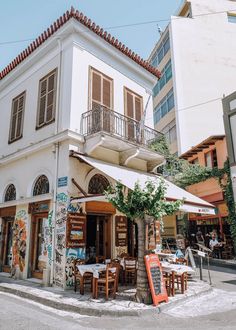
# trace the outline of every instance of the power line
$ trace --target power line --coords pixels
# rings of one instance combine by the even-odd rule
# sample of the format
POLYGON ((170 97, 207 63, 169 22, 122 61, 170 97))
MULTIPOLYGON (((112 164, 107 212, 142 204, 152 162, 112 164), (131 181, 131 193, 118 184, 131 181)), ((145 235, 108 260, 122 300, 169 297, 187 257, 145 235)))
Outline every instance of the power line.
MULTIPOLYGON (((122 28, 131 27, 145 25, 160 23, 165 22, 169 22, 170 20, 170 18, 166 19, 163 19, 155 20, 140 22, 133 23, 120 25, 105 27, 102 29, 105 30, 119 29, 122 28)), ((233 10, 221 11, 217 12, 213 12, 195 15, 192 17, 191 18, 187 17, 173 17, 172 20, 181 19, 193 19, 198 17, 214 15, 224 13, 236 12, 236 8, 233 10)), ((10 41, 6 41, 0 42, 0 46, 2 45, 19 43, 23 42, 27 42, 35 40, 35 38, 31 38, 27 39, 18 40, 10 41)), ((86 31, 80 32, 81 34, 90 32, 90 30, 86 31)))

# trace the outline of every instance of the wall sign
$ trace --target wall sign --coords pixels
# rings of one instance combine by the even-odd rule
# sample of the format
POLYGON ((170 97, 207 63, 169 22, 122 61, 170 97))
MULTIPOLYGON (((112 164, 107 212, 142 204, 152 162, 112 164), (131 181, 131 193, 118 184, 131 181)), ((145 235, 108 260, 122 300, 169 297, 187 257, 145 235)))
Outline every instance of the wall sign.
POLYGON ((118 247, 123 246, 127 246, 127 218, 124 216, 116 216, 115 219, 115 240, 115 245, 118 247))
POLYGON ((73 248, 84 247, 86 243, 86 216, 82 214, 69 214, 67 220, 67 233, 66 237, 67 237, 66 243, 66 247, 69 248, 73 248))
POLYGON ((41 213, 48 212, 49 210, 49 201, 44 201, 42 202, 31 203, 29 204, 28 213, 30 214, 41 213))
POLYGON ((158 303, 163 301, 168 302, 168 296, 166 290, 165 284, 163 278, 161 266, 158 256, 155 254, 149 254, 151 255, 147 255, 144 257, 146 268, 149 284, 151 292, 153 303, 155 306, 159 304, 158 303))
POLYGON ((68 185, 68 177, 66 176, 62 177, 59 177, 58 180, 58 187, 63 187, 68 185))

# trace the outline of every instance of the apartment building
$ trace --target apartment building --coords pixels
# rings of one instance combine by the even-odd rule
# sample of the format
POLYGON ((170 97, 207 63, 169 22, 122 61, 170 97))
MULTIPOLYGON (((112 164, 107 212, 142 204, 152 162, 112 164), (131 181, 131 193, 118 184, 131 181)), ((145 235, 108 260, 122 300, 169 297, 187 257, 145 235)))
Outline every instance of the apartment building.
POLYGON ((223 113, 221 99, 224 95, 233 92, 236 81, 235 69, 236 61, 235 57, 236 45, 232 41, 236 31, 236 1, 224 0, 193 0, 184 1, 177 13, 171 17, 170 22, 154 48, 149 58, 150 63, 162 72, 162 77, 156 84, 153 90, 154 114, 154 120, 155 128, 166 136, 169 142, 172 153, 182 154, 210 136, 225 134, 223 122, 223 113))

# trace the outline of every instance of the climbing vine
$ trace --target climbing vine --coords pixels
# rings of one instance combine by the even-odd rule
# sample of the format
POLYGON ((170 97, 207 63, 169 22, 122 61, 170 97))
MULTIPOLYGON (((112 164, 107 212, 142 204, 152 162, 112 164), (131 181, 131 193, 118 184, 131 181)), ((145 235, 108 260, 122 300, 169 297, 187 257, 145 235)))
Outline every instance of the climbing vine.
POLYGON ((236 210, 234 198, 233 193, 232 182, 230 174, 230 166, 229 161, 227 158, 222 169, 214 168, 204 167, 197 164, 191 164, 187 161, 179 158, 175 155, 171 154, 166 141, 163 136, 151 144, 152 149, 163 154, 165 156, 166 162, 160 169, 159 167, 159 172, 165 176, 179 186, 185 188, 190 185, 204 181, 208 179, 213 178, 217 179, 220 186, 224 195, 225 200, 228 208, 228 216, 227 220, 230 226, 231 237, 232 237, 234 244, 234 250, 236 253, 236 210))

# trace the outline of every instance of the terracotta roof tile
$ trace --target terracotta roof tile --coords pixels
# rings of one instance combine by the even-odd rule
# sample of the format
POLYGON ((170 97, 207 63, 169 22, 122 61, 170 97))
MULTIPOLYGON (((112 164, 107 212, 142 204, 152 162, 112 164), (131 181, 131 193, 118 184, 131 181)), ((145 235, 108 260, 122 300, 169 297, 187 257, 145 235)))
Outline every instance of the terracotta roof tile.
POLYGON ((8 74, 18 65, 25 59, 44 42, 51 36, 68 21, 73 18, 88 28, 124 54, 151 73, 160 79, 161 74, 159 70, 150 65, 148 61, 146 61, 141 58, 130 49, 116 39, 109 33, 101 28, 93 22, 85 16, 80 12, 72 7, 71 6, 71 10, 65 13, 60 17, 46 30, 37 38, 24 50, 7 66, 0 72, 0 81, 8 74))

